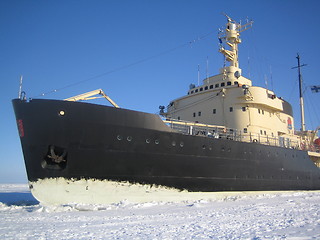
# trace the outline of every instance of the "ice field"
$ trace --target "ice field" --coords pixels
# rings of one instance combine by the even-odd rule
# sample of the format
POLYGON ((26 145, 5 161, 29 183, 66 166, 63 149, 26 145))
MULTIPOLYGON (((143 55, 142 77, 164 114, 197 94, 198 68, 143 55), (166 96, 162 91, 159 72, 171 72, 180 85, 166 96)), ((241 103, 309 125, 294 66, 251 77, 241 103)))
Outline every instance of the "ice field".
POLYGON ((237 194, 209 199, 201 198, 176 202, 156 201, 141 203, 132 203, 126 200, 106 205, 86 204, 88 205, 73 204, 54 206, 42 206, 31 194, 27 185, 0 184, 0 239, 256 239, 320 239, 320 191, 306 192, 261 192, 257 194, 237 194))

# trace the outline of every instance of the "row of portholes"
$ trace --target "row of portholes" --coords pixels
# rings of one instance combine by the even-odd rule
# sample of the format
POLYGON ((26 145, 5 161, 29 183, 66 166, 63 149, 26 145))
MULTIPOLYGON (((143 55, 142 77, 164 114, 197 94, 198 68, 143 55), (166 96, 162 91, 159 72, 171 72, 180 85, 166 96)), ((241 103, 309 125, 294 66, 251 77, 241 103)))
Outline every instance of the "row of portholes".
MULTIPOLYGON (((129 142, 131 142, 133 140, 132 136, 127 136, 126 140, 129 142)), ((117 140, 121 141, 122 139, 123 141, 123 137, 121 135, 117 135, 117 140)), ((157 138, 155 141, 154 139, 154 143, 157 145, 161 143, 160 142, 157 138)), ((152 141, 148 138, 144 141, 148 144, 152 143, 150 142, 152 141)), ((178 144, 174 141, 172 141, 172 146, 176 147, 175 146, 178 144)), ((179 146, 182 147, 184 147, 184 142, 180 142, 179 146)))
MULTIPOLYGON (((132 136, 127 136, 126 140, 129 142, 131 142, 133 140, 132 136)), ((123 138, 121 135, 118 135, 116 139, 120 141, 124 139, 123 138)), ((144 141, 148 144, 152 143, 150 142, 152 141, 148 138, 144 141)), ((156 145, 160 144, 160 142, 157 138, 154 142, 156 145)), ((178 144, 174 141, 172 141, 172 146, 174 147, 178 144)), ((179 146, 182 147, 184 147, 184 142, 180 142, 179 146)), ((204 150, 208 147, 206 145, 202 145, 202 149, 204 150)), ((225 147, 223 147, 222 146, 221 151, 225 151, 226 150, 225 147)), ((229 152, 231 152, 231 150, 229 147, 227 150, 229 152)), ((210 147, 207 148, 210 150, 212 150, 212 148, 210 147)))

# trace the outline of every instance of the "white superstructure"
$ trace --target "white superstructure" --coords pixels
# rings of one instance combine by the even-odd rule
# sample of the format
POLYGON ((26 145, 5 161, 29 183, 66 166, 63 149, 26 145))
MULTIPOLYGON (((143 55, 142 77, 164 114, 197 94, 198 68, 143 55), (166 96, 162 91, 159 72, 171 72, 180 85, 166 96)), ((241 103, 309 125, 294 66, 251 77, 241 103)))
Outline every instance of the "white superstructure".
POLYGON ((164 114, 167 118, 214 125, 224 126, 228 129, 233 129, 241 132, 245 134, 249 133, 260 138, 268 138, 281 137, 285 141, 289 139, 294 140, 298 140, 298 136, 294 135, 294 122, 291 105, 281 98, 276 96, 274 92, 262 87, 252 86, 252 80, 242 76, 238 58, 238 44, 241 43, 240 33, 251 27, 252 22, 242 25, 229 18, 224 31, 220 33, 219 38, 221 44, 219 50, 230 64, 220 69, 220 74, 206 78, 200 86, 191 85, 187 95, 174 100, 168 105, 167 110, 164 114))

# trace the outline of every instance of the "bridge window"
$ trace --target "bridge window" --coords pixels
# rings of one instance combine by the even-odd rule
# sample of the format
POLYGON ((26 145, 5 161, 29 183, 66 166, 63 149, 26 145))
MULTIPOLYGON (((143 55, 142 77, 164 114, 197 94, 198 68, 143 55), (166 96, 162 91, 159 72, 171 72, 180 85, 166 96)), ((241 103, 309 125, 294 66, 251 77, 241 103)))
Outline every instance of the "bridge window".
POLYGON ((205 90, 208 90, 208 86, 205 86, 205 90))
POLYGON ((200 91, 203 91, 203 88, 201 86, 200 91))
POLYGON ((218 88, 219 86, 219 84, 215 84, 215 88, 218 88))
POLYGON ((231 81, 228 81, 227 84, 227 86, 231 86, 231 81))
POLYGON ((213 89, 213 85, 210 85, 210 89, 213 89))
POLYGON ((221 87, 224 87, 225 85, 224 81, 222 84, 221 82, 221 87))

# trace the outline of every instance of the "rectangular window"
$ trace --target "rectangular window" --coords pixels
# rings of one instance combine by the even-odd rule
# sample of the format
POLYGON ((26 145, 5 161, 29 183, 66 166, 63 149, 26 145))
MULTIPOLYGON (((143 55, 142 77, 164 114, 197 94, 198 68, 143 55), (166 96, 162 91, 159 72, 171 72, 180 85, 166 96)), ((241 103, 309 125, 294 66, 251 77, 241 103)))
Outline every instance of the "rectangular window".
POLYGON ((198 116, 201 116, 201 111, 199 111, 198 114, 198 116))
POLYGON ((219 86, 219 84, 215 84, 215 88, 218 88, 219 86))
POLYGON ((196 117, 196 113, 193 113, 193 117, 196 117))
POLYGON ((208 86, 207 87, 206 85, 205 90, 208 90, 208 86))
POLYGON ((258 109, 258 113, 260 114, 260 109, 258 109))
POLYGON ((210 89, 213 89, 213 85, 210 85, 210 89))
POLYGON ((228 81, 227 84, 227 86, 231 86, 232 82, 231 84, 231 81, 228 81))
POLYGON ((233 112, 233 107, 230 107, 229 110, 231 112, 233 112))
POLYGON ((224 81, 222 84, 221 82, 221 87, 224 87, 225 85, 224 81))
POLYGON ((244 128, 244 133, 247 133, 247 128, 244 128))
POLYGON ((216 109, 213 109, 213 114, 216 114, 216 109))
POLYGON ((242 107, 242 111, 246 111, 246 107, 242 107))

